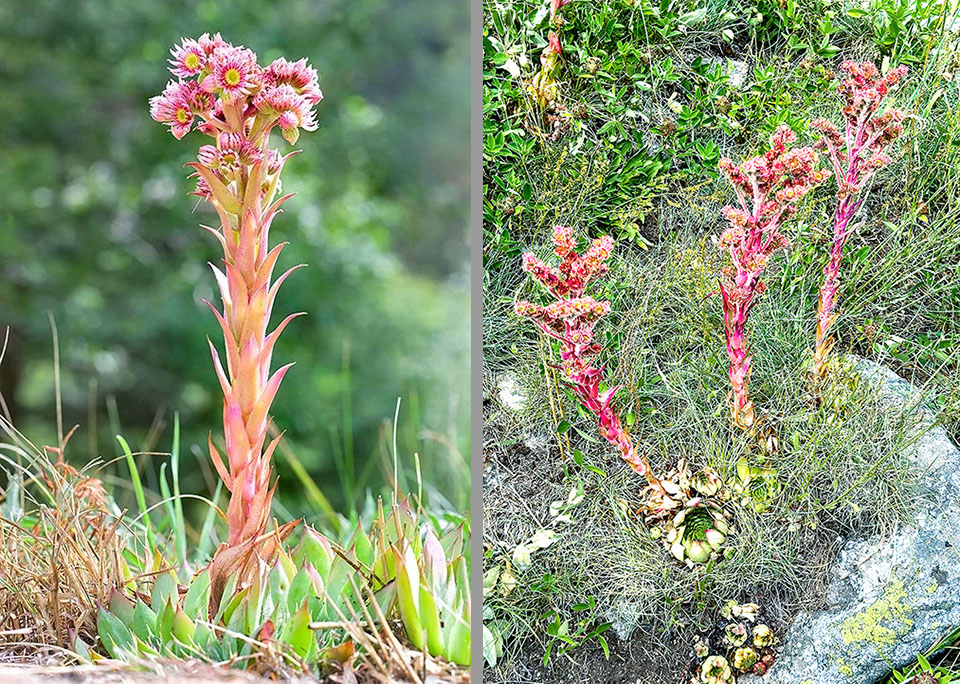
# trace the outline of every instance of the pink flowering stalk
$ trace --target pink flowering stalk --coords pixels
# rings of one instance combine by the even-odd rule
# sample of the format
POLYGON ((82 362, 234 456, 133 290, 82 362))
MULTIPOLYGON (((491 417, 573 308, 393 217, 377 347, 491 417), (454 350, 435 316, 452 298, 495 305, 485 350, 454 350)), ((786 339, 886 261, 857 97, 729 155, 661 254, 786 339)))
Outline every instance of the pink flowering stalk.
POLYGON ((226 463, 209 438, 210 456, 230 495, 227 517, 230 537, 217 553, 224 574, 248 562, 251 551, 268 557, 277 539, 266 539, 271 500, 276 484, 271 485, 271 458, 280 436, 266 444, 269 408, 291 363, 270 374, 271 358, 277 338, 292 319, 302 314, 291 314, 269 333, 268 326, 279 286, 298 266, 289 269, 273 282, 273 270, 285 243, 270 247, 269 226, 290 194, 277 198, 283 164, 294 152, 283 155, 270 147, 270 133, 277 128, 292 145, 302 130, 316 130, 314 107, 322 98, 316 72, 304 59, 293 63, 281 58, 261 68, 253 51, 227 43, 218 35, 204 34, 197 40, 185 39, 171 50, 170 70, 178 79, 169 81, 162 94, 150 100, 151 117, 170 126, 171 133, 179 140, 194 128, 211 139, 197 151, 197 161, 189 163, 197 180, 195 194, 209 202, 220 216, 220 229, 205 227, 216 237, 224 252, 222 268, 211 264, 220 292, 224 311, 207 302, 216 317, 224 336, 226 367, 212 342, 210 348, 216 373, 224 396, 223 413, 226 463))
POLYGON ((622 458, 653 487, 659 488, 659 482, 652 474, 646 458, 638 454, 631 438, 611 404, 619 386, 600 391, 604 368, 596 368, 591 361, 602 349, 594 340, 593 329, 598 320, 610 311, 610 302, 599 302, 583 293, 590 279, 604 275, 609 268, 606 262, 612 254, 613 240, 608 235, 595 239, 582 255, 576 253, 572 227, 555 226, 553 236, 555 253, 560 259, 559 267, 552 269, 530 252, 523 254, 523 266, 555 301, 543 306, 523 300, 517 302, 515 308, 517 314, 532 320, 544 334, 560 342, 561 363, 560 368, 583 406, 597 417, 600 430, 604 437, 618 448, 622 458))
POLYGON ((546 108, 558 97, 558 87, 556 79, 556 73, 559 68, 559 59, 562 53, 562 48, 557 34, 551 31, 548 37, 548 41, 540 56, 541 69, 534 76, 530 85, 533 94, 541 108, 546 108))
POLYGON ((810 127, 821 132, 821 138, 815 146, 826 151, 838 180, 838 202, 834 216, 833 242, 820 289, 816 333, 816 346, 811 374, 814 389, 821 383, 833 341, 828 334, 837 317, 835 310, 839 285, 839 271, 845 245, 858 226, 850 224, 864 200, 861 193, 867 182, 877 171, 890 164, 891 158, 885 151, 903 132, 904 110, 890 109, 879 115, 875 114, 887 94, 908 71, 907 66, 899 66, 881 77, 876 66, 869 62, 859 63, 847 61, 840 66, 850 75, 837 89, 847 102, 843 110, 845 132, 842 136, 835 124, 825 119, 815 119, 810 127))
POLYGON ((551 0, 550 9, 550 24, 553 25, 556 21, 557 16, 560 9, 564 6, 570 3, 573 0, 551 0))
POLYGON ((727 158, 720 159, 719 165, 736 191, 740 206, 726 206, 721 210, 729 225, 721 236, 718 247, 730 253, 732 265, 724 268, 720 284, 727 349, 730 363, 729 375, 732 386, 732 416, 734 424, 745 429, 755 423, 756 413, 748 391, 752 360, 747 341, 747 320, 756 297, 767 288, 760 277, 774 252, 788 245, 788 241, 780 231, 781 224, 797 211, 796 203, 814 187, 830 175, 829 171, 816 169, 818 155, 812 147, 787 149, 797 138, 789 126, 781 125, 770 138, 770 150, 737 166, 727 158))

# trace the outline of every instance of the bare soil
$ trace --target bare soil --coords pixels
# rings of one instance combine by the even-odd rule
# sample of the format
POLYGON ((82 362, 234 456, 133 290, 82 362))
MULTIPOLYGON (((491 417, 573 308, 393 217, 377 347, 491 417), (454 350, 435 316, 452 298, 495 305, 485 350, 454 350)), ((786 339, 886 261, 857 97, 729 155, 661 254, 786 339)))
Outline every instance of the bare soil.
POLYGON ((511 648, 520 654, 484 672, 484 682, 503 684, 619 684, 646 684, 653 681, 659 682, 686 681, 681 676, 684 672, 677 672, 675 677, 670 676, 664 667, 663 661, 655 661, 651 656, 649 645, 642 644, 639 639, 623 642, 613 632, 606 633, 610 654, 609 660, 597 643, 589 642, 571 652, 569 656, 553 657, 547 665, 543 665, 543 647, 536 643, 511 648), (656 672, 657 679, 649 679, 656 672))

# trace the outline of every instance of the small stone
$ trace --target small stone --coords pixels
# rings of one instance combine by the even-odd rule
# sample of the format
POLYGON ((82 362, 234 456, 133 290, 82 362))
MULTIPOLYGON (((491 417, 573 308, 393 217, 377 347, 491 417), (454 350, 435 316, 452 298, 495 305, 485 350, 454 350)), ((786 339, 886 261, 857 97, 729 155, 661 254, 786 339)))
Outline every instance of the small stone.
POLYGON ((527 397, 520 386, 516 378, 513 374, 507 373, 499 377, 497 383, 498 395, 501 403, 507 408, 514 411, 521 411, 527 406, 527 397))

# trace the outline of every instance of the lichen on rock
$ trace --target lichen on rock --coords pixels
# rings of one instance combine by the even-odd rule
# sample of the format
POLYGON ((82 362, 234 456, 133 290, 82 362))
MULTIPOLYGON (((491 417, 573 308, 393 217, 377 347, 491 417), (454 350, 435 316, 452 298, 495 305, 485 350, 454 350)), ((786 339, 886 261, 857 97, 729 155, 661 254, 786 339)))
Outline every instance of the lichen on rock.
POLYGON ((898 637, 906 633, 915 624, 908 616, 911 608, 903 602, 907 597, 902 580, 894 580, 886 589, 883 596, 858 614, 848 617, 840 623, 840 632, 846 646, 857 645, 871 645, 879 651, 893 644, 898 637))

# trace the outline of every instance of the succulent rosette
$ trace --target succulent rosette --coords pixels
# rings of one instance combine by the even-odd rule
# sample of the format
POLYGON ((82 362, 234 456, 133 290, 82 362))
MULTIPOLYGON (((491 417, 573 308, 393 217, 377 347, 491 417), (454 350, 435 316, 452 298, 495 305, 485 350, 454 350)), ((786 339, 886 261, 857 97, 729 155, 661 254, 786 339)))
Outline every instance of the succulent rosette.
POLYGON ((753 643, 755 647, 761 649, 771 647, 775 642, 775 638, 772 630, 768 625, 760 623, 753 628, 753 643))
POLYGON ((775 468, 752 466, 744 459, 738 461, 737 476, 732 488, 739 497, 738 502, 745 508, 750 508, 759 513, 764 512, 781 491, 781 485, 775 468))
POLYGON ((749 634, 747 627, 741 623, 733 623, 726 626, 724 630, 724 641, 730 646, 734 648, 743 646, 747 641, 749 634))
POLYGON ((683 509, 676 514, 667 533, 666 541, 673 556, 683 562, 694 564, 705 564, 725 541, 730 529, 729 523, 720 507, 712 500, 696 497, 689 500, 683 509))
POLYGON ((723 485, 723 481, 715 472, 706 469, 698 472, 690 478, 690 484, 692 488, 702 495, 708 497, 715 496, 721 489, 723 485))
POLYGON ((756 650, 751 647, 742 647, 735 650, 733 657, 733 667, 742 672, 746 672, 752 670, 757 663, 760 662, 760 657, 756 650))
POLYGON ((700 681, 704 684, 731 684, 734 680, 733 672, 727 659, 719 655, 713 655, 706 658, 702 664, 700 670, 700 681))

